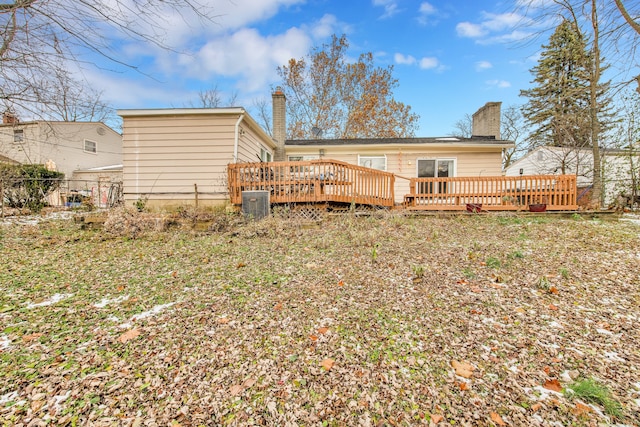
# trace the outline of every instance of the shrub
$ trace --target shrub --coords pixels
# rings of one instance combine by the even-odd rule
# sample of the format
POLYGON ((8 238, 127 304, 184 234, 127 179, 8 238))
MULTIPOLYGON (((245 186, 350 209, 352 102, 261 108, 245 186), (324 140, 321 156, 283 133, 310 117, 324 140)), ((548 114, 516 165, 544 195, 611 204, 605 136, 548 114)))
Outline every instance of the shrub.
POLYGON ((46 206, 46 197, 54 191, 59 188, 60 181, 64 178, 64 174, 60 172, 48 170, 44 165, 0 165, 0 180, 2 185, 5 202, 9 207, 21 209, 27 208, 34 212, 40 212, 43 207, 46 206))

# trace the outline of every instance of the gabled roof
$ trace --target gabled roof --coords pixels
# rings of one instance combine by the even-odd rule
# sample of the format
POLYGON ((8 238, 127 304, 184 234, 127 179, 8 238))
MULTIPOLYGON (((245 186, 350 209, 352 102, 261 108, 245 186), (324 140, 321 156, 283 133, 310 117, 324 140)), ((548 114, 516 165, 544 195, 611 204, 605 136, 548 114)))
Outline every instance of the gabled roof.
POLYGON ((369 146, 376 145, 402 146, 405 145, 414 146, 419 145, 457 147, 469 147, 476 146, 491 147, 510 148, 515 146, 514 141, 502 140, 497 140, 493 137, 486 136, 474 136, 470 138, 446 137, 424 137, 402 138, 365 138, 343 139, 319 139, 297 140, 289 140, 285 141, 285 145, 289 147, 294 146, 334 146, 338 145, 347 146, 355 146, 360 145, 369 146))

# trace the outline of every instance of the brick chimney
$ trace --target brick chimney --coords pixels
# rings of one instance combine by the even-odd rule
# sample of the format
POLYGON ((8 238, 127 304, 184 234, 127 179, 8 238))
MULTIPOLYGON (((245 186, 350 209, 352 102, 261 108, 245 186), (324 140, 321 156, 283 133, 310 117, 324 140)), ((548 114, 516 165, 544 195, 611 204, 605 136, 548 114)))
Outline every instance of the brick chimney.
POLYGON ((276 144, 276 147, 274 155, 274 161, 285 161, 286 159, 285 149, 286 131, 286 98, 280 86, 278 86, 272 95, 272 105, 273 127, 273 138, 276 144))
POLYGON ((3 124, 18 124, 19 120, 16 114, 10 111, 5 111, 3 114, 3 124))
POLYGON ((472 115, 472 136, 476 136, 493 137, 498 140, 502 139, 500 133, 501 121, 501 102, 488 102, 472 115))

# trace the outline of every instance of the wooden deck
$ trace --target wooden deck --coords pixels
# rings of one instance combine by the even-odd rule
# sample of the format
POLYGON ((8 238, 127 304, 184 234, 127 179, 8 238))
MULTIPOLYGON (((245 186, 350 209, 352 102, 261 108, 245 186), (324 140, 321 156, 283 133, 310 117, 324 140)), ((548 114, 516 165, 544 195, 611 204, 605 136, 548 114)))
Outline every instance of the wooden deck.
POLYGON ((577 181, 575 175, 545 175, 514 177, 498 176, 484 177, 428 178, 409 178, 410 191, 404 197, 404 203, 396 205, 394 191, 396 176, 391 173, 353 165, 342 161, 320 159, 300 162, 238 163, 228 165, 228 184, 231 204, 242 205, 242 191, 269 191, 271 204, 323 204, 364 205, 388 208, 396 207, 412 210, 466 210, 467 204, 482 205, 482 210, 508 211, 527 210, 530 204, 545 203, 547 210, 577 210, 577 181))
POLYGON ((228 179, 231 204, 242 204, 242 191, 269 190, 271 204, 292 203, 327 203, 327 202, 388 207, 394 207, 394 174, 334 160, 313 160, 296 162, 242 163, 228 164, 228 179))
POLYGON ((575 175, 536 175, 511 177, 503 176, 480 177, 432 178, 411 178, 410 183, 410 194, 405 195, 405 207, 409 209, 426 210, 465 210, 467 204, 482 205, 481 210, 496 210, 505 211, 528 210, 528 206, 532 204, 546 204, 546 210, 577 210, 577 180, 575 175))

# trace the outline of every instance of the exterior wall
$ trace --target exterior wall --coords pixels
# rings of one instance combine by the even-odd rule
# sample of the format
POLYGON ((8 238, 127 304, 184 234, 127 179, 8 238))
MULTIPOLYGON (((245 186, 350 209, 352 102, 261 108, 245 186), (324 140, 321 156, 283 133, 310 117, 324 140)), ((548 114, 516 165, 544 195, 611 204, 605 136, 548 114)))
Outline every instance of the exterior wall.
POLYGON ((44 164, 51 159, 55 162, 57 170, 64 173, 66 177, 70 178, 74 170, 118 164, 122 163, 122 137, 116 132, 102 123, 76 122, 28 122, 30 123, 0 126, 0 153, 20 163, 44 164), (96 143, 97 153, 91 153, 84 150, 85 139, 96 143), (14 129, 23 129, 23 141, 14 143, 14 129))
POLYGON ((249 116, 239 109, 226 113, 179 113, 163 115, 151 110, 135 115, 124 114, 123 182, 125 203, 129 205, 146 198, 148 207, 170 209, 185 205, 207 206, 225 204, 228 198, 226 167, 231 162, 257 162, 261 147, 272 154, 274 145, 249 116), (238 124, 238 141, 237 152, 235 146, 236 126, 242 115, 243 120, 238 124))
POLYGON ((476 146, 468 147, 435 146, 431 147, 405 145, 401 147, 396 147, 368 145, 344 145, 342 146, 330 146, 316 147, 301 146, 287 147, 287 156, 319 156, 320 147, 324 152, 323 158, 338 160, 358 165, 358 156, 386 156, 387 162, 387 171, 396 174, 395 188, 394 188, 396 203, 402 203, 404 196, 410 192, 409 183, 409 178, 417 177, 417 159, 454 159, 454 170, 452 176, 463 177, 490 176, 502 176, 502 157, 501 148, 476 146))

